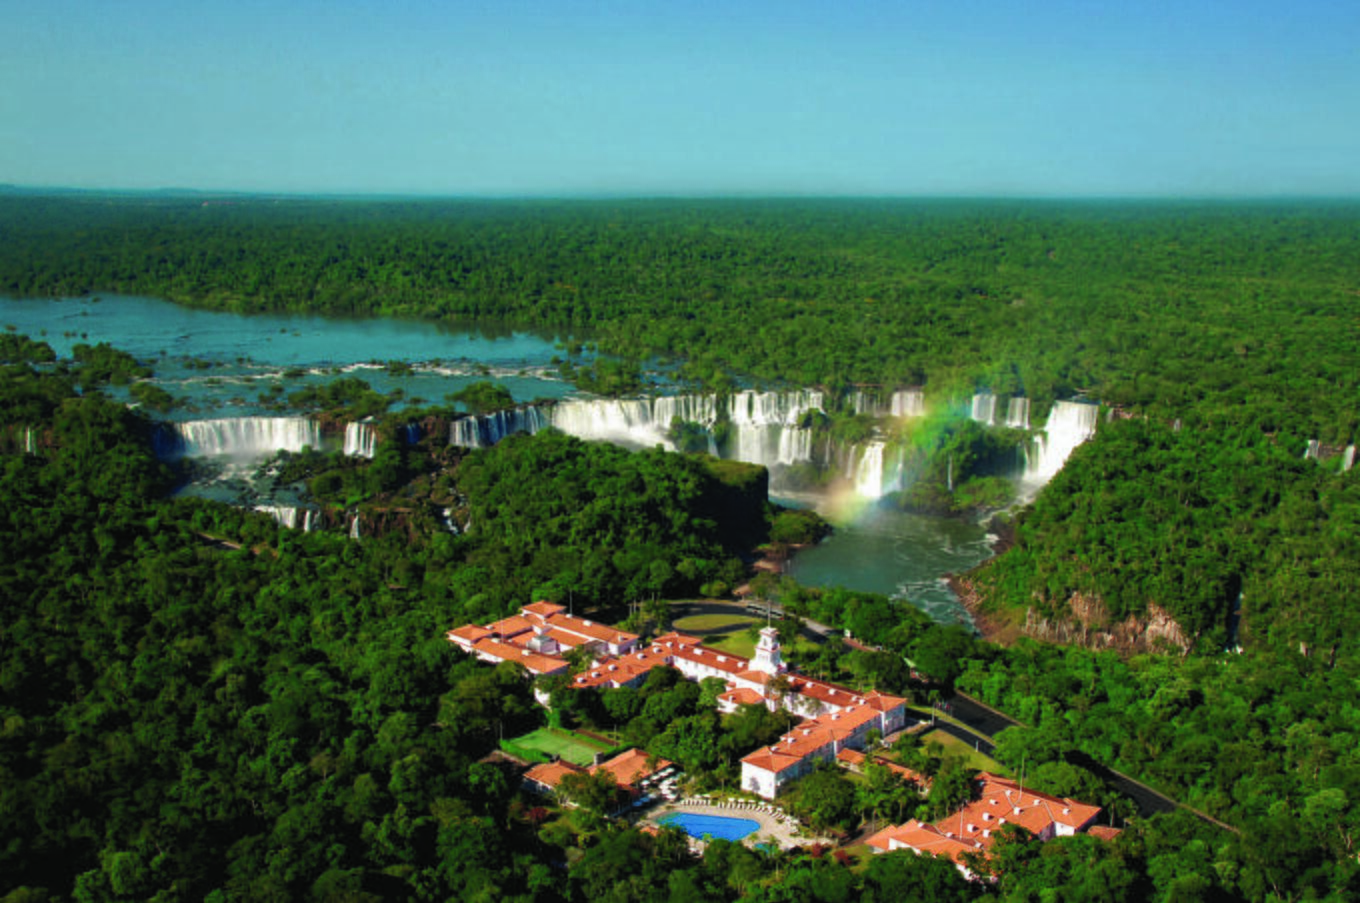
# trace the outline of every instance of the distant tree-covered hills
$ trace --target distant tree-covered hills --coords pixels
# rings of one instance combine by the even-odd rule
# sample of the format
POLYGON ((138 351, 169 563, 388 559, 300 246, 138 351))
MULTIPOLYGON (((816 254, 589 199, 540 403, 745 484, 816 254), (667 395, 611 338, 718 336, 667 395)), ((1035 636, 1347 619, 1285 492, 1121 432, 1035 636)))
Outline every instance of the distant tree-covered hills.
POLYGON ((927 384, 940 398, 981 388, 1030 395, 1040 413, 1051 399, 1084 391, 1110 402, 1191 420, 1227 417, 1269 431, 1293 428, 1329 442, 1350 439, 1356 427, 1353 311, 1360 246, 1360 207, 1355 204, 826 200, 524 201, 342 201, 248 198, 0 197, 0 292, 22 296, 114 291, 148 294, 213 308, 464 319, 493 317, 595 339, 604 351, 636 358, 659 355, 682 359, 685 374, 718 386, 739 375, 804 384, 927 384))

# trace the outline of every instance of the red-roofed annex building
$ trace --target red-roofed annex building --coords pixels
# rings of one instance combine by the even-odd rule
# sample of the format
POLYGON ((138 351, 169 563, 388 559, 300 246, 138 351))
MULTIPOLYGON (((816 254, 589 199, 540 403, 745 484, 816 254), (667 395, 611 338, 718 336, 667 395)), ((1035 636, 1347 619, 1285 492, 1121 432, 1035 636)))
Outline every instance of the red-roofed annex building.
POLYGON ((617 784, 635 798, 641 794, 643 783, 650 778, 673 767, 673 763, 663 758, 649 756, 646 752, 635 748, 625 751, 612 758, 587 768, 561 760, 556 762, 536 765, 524 774, 524 780, 531 788, 544 793, 555 791, 567 774, 596 774, 602 771, 609 773, 617 784))
POLYGON ((446 637, 468 653, 488 662, 517 661, 536 676, 566 673, 568 666, 563 654, 568 650, 584 647, 594 655, 616 656, 630 653, 638 644, 639 636, 567 614, 565 607, 543 600, 521 608, 521 613, 484 626, 466 625, 448 631, 446 637))
POLYGON ((987 854, 997 830, 1007 824, 1019 825, 1043 841, 1088 830, 1104 838, 1112 836, 1108 831, 1098 831, 1093 825, 1101 811, 1099 807, 1022 788, 1016 781, 983 772, 977 776, 976 798, 957 811, 931 824, 911 820, 902 825, 886 827, 865 841, 876 853, 903 849, 948 856, 965 875, 970 874, 961 856, 967 853, 987 854))

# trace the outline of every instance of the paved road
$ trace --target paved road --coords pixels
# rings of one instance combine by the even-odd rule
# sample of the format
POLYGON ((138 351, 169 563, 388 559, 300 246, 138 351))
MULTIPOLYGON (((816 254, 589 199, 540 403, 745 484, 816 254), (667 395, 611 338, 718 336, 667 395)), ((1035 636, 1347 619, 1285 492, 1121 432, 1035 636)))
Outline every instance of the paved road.
MULTIPOLYGON (((1109 768, 1080 752, 1069 754, 1072 763, 1085 768, 1116 788, 1135 803, 1141 817, 1173 811, 1180 807, 1178 803, 1147 786, 1109 768)), ((1020 726, 1020 723, 963 695, 956 694, 947 701, 949 715, 991 738, 1007 727, 1020 726)), ((968 732, 955 727, 950 733, 966 740, 975 739, 968 732)), ((1206 820, 1224 827, 1229 827, 1195 810, 1185 808, 1206 820)))
POLYGON ((984 739, 976 733, 952 723, 941 720, 936 720, 934 728, 957 738, 968 745, 972 745, 978 751, 987 756, 992 756, 995 748, 990 739, 984 739))

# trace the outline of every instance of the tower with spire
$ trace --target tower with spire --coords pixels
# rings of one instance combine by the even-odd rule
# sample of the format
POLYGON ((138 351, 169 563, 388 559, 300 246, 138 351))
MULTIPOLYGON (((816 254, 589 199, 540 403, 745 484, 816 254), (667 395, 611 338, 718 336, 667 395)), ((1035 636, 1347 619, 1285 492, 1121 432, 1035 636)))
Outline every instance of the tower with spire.
POLYGON ((782 673, 787 670, 787 666, 782 660, 780 642, 779 644, 777 629, 772 626, 768 626, 760 630, 760 639, 755 649, 755 654, 750 663, 750 668, 773 676, 782 673))

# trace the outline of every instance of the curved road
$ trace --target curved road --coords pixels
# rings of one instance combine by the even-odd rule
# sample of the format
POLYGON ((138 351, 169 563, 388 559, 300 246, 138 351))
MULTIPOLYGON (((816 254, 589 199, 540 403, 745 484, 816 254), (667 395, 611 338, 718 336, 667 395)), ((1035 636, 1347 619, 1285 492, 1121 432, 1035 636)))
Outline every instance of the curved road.
MULTIPOLYGON (((1233 831, 1237 829, 1176 801, 1130 777, 1107 767, 1079 750, 1068 754, 1072 763, 1090 771, 1114 787, 1134 802, 1141 817, 1174 811, 1181 808, 1212 824, 1233 831)), ((967 742, 977 742, 979 750, 990 755, 989 749, 995 749, 990 739, 1004 729, 1022 724, 966 695, 957 693, 947 701, 947 714, 976 731, 976 735, 957 726, 937 721, 936 726, 967 742), (980 739, 977 734, 984 735, 987 739, 980 739)))

